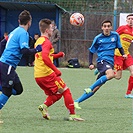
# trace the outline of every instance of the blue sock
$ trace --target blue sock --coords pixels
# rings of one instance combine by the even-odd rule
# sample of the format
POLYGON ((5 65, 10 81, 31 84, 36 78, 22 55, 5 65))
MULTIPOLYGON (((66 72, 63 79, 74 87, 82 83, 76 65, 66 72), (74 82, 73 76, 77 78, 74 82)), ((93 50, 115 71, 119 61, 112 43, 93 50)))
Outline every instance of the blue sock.
POLYGON ((98 86, 102 85, 104 83, 108 80, 106 76, 106 75, 103 76, 99 78, 99 79, 95 81, 96 82, 89 87, 91 90, 92 88, 92 91, 98 86))
POLYGON ((82 102, 87 99, 91 97, 94 93, 95 92, 89 92, 91 93, 86 94, 88 93, 85 93, 76 100, 74 101, 79 103, 82 102))
MULTIPOLYGON (((14 95, 18 94, 17 93, 15 89, 12 89, 12 94, 14 95)), ((0 91, 2 91, 2 86, 0 84, 0 91)))
POLYGON ((2 93, 0 96, 0 109, 2 109, 4 105, 5 105, 9 98, 9 97, 2 93))

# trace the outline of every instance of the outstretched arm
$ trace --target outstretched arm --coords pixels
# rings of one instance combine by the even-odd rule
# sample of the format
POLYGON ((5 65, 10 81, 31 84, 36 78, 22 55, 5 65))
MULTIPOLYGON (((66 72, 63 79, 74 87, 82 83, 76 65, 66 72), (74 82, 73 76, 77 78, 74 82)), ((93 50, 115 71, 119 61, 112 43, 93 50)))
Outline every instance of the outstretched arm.
POLYGON ((89 52, 89 68, 90 70, 94 69, 94 66, 92 62, 93 58, 93 53, 91 52, 89 52))
POLYGON ((54 59, 62 57, 64 57, 65 53, 64 55, 64 52, 60 52, 56 54, 51 54, 51 57, 52 55, 54 59))

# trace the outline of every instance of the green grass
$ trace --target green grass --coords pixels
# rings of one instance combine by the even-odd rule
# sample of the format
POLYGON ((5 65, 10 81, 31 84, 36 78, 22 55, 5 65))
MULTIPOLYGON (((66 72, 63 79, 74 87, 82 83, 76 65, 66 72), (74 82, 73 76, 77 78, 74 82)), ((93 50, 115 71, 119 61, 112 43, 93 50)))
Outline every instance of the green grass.
MULTIPOLYGON (((12 96, 5 106, 2 111, 2 118, 5 123, 0 125, 0 133, 133 133, 133 101, 130 99, 125 99, 124 97, 126 90, 127 86, 127 82, 129 75, 128 71, 123 71, 123 78, 118 81, 114 79, 108 82, 100 88, 100 90, 91 98, 81 103, 82 110, 76 110, 77 114, 79 114, 86 120, 83 122, 72 122, 64 121, 63 118, 68 115, 67 109, 65 107, 63 102, 63 98, 48 109, 51 116, 51 120, 47 120, 43 119, 38 109, 38 105, 42 104, 46 97, 43 92, 36 84, 33 75, 33 68, 25 67, 17 67, 17 71, 22 82, 23 83, 24 91, 20 96, 12 96)), ((95 80, 95 75, 94 77, 93 72, 88 69, 73 69, 61 68, 63 80, 66 82, 68 87, 70 87, 74 99, 78 98, 83 92, 83 89, 87 87, 92 84, 95 80)))

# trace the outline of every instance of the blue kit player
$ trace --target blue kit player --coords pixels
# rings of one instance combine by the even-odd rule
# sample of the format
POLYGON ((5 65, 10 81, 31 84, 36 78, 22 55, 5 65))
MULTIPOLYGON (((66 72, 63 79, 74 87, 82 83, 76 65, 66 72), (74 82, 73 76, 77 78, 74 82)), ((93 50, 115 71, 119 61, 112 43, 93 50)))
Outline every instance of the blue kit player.
POLYGON ((115 74, 113 70, 114 64, 114 52, 116 48, 118 48, 120 52, 123 57, 124 58, 128 57, 124 54, 124 51, 120 42, 120 38, 117 32, 113 31, 111 31, 112 29, 112 23, 110 20, 106 20, 102 22, 101 28, 103 32, 95 37, 91 46, 89 49, 89 68, 90 70, 94 69, 94 66, 92 62, 93 58, 93 54, 96 53, 97 53, 97 68, 99 72, 99 74, 96 81, 90 86, 86 89, 84 89, 84 91, 83 95, 76 100, 75 100, 74 104, 75 108, 80 109, 82 108, 79 106, 79 102, 80 103, 94 95, 95 92, 107 81, 115 77, 115 74))
MULTIPOLYGON (((25 10, 21 12, 18 19, 19 23, 19 26, 10 33, 9 36, 5 49, 0 59, 0 87, 2 92, 0 95, 0 112, 12 94, 16 95, 20 95, 23 91, 23 88, 20 80, 15 70, 23 54, 34 54, 41 51, 42 50, 41 45, 38 45, 38 47, 31 49, 29 49, 29 43, 28 45, 29 39, 29 35, 27 31, 30 27, 31 26, 32 18, 29 12, 30 11, 25 10)), ((2 119, 1 121, 0 119, 0 123, 3 123, 2 119)))

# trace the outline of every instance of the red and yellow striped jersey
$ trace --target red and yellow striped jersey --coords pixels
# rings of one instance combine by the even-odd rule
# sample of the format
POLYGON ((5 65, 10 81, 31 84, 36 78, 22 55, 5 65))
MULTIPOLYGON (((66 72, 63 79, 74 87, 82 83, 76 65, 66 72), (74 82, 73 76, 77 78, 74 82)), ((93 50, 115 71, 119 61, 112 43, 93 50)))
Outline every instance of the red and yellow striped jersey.
MULTIPOLYGON (((121 43, 125 53, 126 54, 128 55, 129 53, 129 48, 133 39, 133 28, 128 25, 124 25, 122 26, 121 26, 116 30, 120 36, 121 43)), ((115 50, 115 55, 120 56, 121 56, 121 55, 118 49, 115 50)))
POLYGON ((34 76, 35 78, 44 77, 49 75, 54 72, 53 71, 49 66, 53 66, 53 56, 50 55, 53 53, 54 53, 54 51, 53 47, 51 43, 47 37, 42 36, 36 41, 35 46, 35 47, 40 44, 42 44, 42 52, 40 52, 35 54, 35 59, 34 72, 34 76), (49 65, 45 65, 47 64, 49 63, 49 65))

